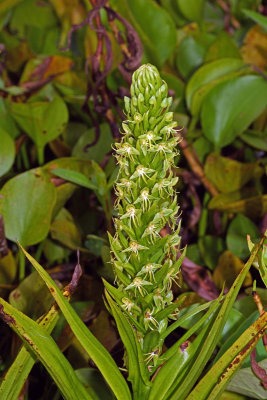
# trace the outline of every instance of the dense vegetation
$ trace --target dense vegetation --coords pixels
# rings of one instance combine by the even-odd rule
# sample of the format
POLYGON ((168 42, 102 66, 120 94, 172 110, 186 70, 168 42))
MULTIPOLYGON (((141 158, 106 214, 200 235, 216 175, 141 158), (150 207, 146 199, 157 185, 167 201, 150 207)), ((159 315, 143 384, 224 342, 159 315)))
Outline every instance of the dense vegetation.
MULTIPOLYGON (((207 370, 258 318, 267 302, 266 250, 258 247, 256 256, 254 243, 258 243, 267 229, 266 155, 267 145, 267 18, 266 4, 258 0, 89 0, 22 0, 2 0, 0 7, 0 296, 12 305, 9 315, 2 311, 0 351, 1 359, 0 367, 3 378, 19 352, 21 343, 5 322, 11 324, 16 309, 45 326, 68 361, 86 386, 93 386, 96 398, 113 398, 95 368, 99 361, 86 352, 66 314, 60 315, 44 282, 26 261, 18 243, 40 263, 57 284, 85 324, 111 354, 120 368, 129 368, 121 340, 125 345, 114 300, 137 318, 141 336, 148 330, 163 332, 167 325, 159 326, 155 315, 170 306, 164 317, 178 318, 199 307, 198 314, 184 320, 157 349, 155 362, 151 354, 156 348, 148 345, 147 358, 153 362, 151 373, 164 361, 164 352, 189 332, 188 340, 193 343, 199 331, 189 330, 205 316, 206 300, 214 307, 221 291, 228 292, 253 251, 253 266, 247 268, 237 300, 229 309, 225 326, 218 326, 219 337, 212 352, 199 367, 207 370), (168 268, 173 272, 161 278, 166 302, 155 303, 156 289, 150 299, 143 299, 155 279, 161 260, 142 272, 141 261, 132 260, 124 242, 124 250, 107 236, 123 239, 120 228, 134 241, 146 237, 152 259, 154 250, 172 248, 168 268), (168 128, 152 144, 153 157, 144 151, 137 125, 150 105, 159 120, 165 111, 168 128), (141 158, 146 168, 141 187, 139 176, 137 183, 146 194, 145 201, 124 187, 125 177, 121 172, 114 192, 114 186, 126 152, 130 159, 132 175, 141 158), (133 72, 144 63, 155 64, 167 86, 160 80, 146 99, 146 83, 141 81, 130 89, 133 72), (165 159, 168 182, 160 189, 149 192, 159 177, 149 174, 161 166, 160 159, 165 159), (143 225, 152 215, 155 220, 152 233, 132 235, 131 228, 141 219, 143 225), (167 203, 173 214, 158 215, 156 209, 167 203), (143 278, 148 282, 146 287, 135 286, 128 280, 136 275, 137 283, 143 278), (114 282, 125 289, 121 298, 112 288, 114 282), (100 278, 104 279, 111 296, 103 301, 104 287, 100 278), (49 311, 49 325, 39 318, 49 311), (131 197, 134 208, 126 206, 127 195, 131 197), (83 273, 77 269, 77 251, 83 273), (147 320, 139 316, 140 309, 146 312, 147 320), (114 225, 114 217, 123 216, 122 220, 114 225), (127 153, 125 143, 130 146, 132 153, 127 153), (118 331, 109 312, 115 317, 118 331), (130 293, 130 300, 124 295, 130 293)), ((250 360, 248 356, 220 399, 266 399, 266 344, 260 339, 250 360)), ((41 362, 17 363, 17 370, 5 382, 21 391, 19 399, 59 399, 63 392, 52 371, 45 371, 46 360, 41 357, 41 362), (19 382, 20 367, 25 373, 19 382)), ((150 121, 139 129, 153 130, 156 124, 150 121)), ((12 393, 4 397, 2 384, 0 399, 16 399, 12 393)), ((232 288, 228 300, 237 297, 232 288)), ((37 329, 36 325, 26 325, 31 330, 37 329)))

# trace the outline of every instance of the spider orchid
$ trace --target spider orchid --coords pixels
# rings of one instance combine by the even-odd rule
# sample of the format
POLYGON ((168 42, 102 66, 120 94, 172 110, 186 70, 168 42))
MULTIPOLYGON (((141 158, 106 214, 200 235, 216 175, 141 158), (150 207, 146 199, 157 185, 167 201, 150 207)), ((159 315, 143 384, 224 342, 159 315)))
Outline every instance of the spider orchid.
POLYGON ((154 367, 158 364, 157 363, 161 349, 160 348, 156 348, 154 349, 149 353, 144 354, 145 356, 149 356, 143 360, 148 364, 152 361, 153 362, 153 366, 150 367, 154 367))
POLYGON ((155 223, 151 222, 145 230, 142 236, 142 238, 146 238, 144 237, 149 236, 150 238, 151 243, 155 242, 158 236, 160 238, 159 232, 161 228, 156 225, 155 223))
POLYGON ((147 292, 147 290, 143 287, 145 286, 152 285, 152 283, 141 279, 142 278, 136 277, 132 282, 132 283, 125 288, 126 290, 130 289, 134 289, 135 296, 137 288, 141 296, 144 296, 147 292))
POLYGON ((162 334, 168 327, 168 320, 176 316, 173 301, 172 284, 178 280, 179 268, 177 261, 177 251, 179 243, 179 232, 180 226, 176 221, 179 210, 175 188, 178 178, 173 175, 172 169, 177 153, 176 147, 180 139, 175 129, 177 124, 173 119, 173 113, 170 108, 173 100, 168 96, 168 86, 161 78, 157 70, 154 66, 148 64, 141 67, 133 74, 132 83, 130 90, 131 98, 125 97, 125 109, 126 119, 122 125, 122 140, 114 146, 119 167, 119 171, 115 187, 115 192, 118 197, 114 205, 116 213, 114 238, 109 236, 110 240, 114 273, 117 278, 118 288, 111 293, 121 309, 131 321, 131 325, 135 327, 135 331, 142 348, 144 359, 150 372, 162 362, 160 356, 163 346, 151 342, 148 347, 146 337, 148 333, 158 335, 162 334), (167 225, 170 231, 163 238, 160 234, 160 230, 167 225), (159 321, 156 315, 165 315, 159 321), (169 312, 165 312, 166 307, 170 307, 169 312))
POLYGON ((140 192, 140 196, 135 200, 134 204, 136 204, 141 203, 143 212, 148 209, 149 209, 151 204, 150 200, 156 199, 156 198, 149 194, 149 190, 147 187, 141 190, 143 191, 140 192))
POLYGON ((140 250, 144 250, 148 249, 148 247, 141 245, 137 242, 135 241, 131 241, 128 248, 127 248, 122 251, 123 253, 126 252, 134 253, 137 257, 139 256, 139 252, 140 250))
POLYGON ((150 179, 149 178, 148 174, 154 173, 155 171, 155 170, 148 168, 145 167, 141 165, 139 165, 136 169, 136 171, 131 175, 130 179, 134 179, 141 178, 147 183, 146 178, 150 179))
POLYGON ((148 308, 144 314, 144 325, 146 329, 151 328, 149 329, 154 330, 155 326, 157 329, 159 324, 158 322, 153 316, 154 310, 153 308, 151 312, 148 308), (152 328, 151 326, 150 324, 152 324, 152 328))
POLYGON ((138 210, 132 205, 127 205, 126 208, 126 213, 121 216, 121 219, 125 219, 125 218, 129 219, 132 224, 136 227, 137 225, 137 215, 140 214, 140 210, 138 210))
POLYGON ((130 313, 132 309, 136 311, 141 312, 140 306, 139 308, 132 300, 128 299, 130 298, 123 297, 121 301, 122 301, 123 305, 122 303, 121 307, 126 310, 130 313))
POLYGON ((158 270, 161 266, 161 264, 157 264, 149 263, 142 267, 142 268, 137 274, 137 276, 144 276, 145 280, 146 279, 148 275, 150 280, 151 281, 156 281, 155 279, 154 272, 158 270))

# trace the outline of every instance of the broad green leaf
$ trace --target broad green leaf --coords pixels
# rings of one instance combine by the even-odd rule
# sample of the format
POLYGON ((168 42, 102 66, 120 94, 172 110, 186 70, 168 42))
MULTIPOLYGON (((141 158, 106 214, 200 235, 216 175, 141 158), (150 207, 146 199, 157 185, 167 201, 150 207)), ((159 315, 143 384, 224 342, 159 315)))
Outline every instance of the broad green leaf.
POLYGON ((72 155, 81 159, 93 160, 99 163, 102 162, 107 153, 111 152, 111 146, 114 140, 111 134, 110 128, 108 124, 101 124, 99 127, 100 131, 100 135, 99 139, 95 145, 91 147, 87 147, 94 141, 95 135, 95 129, 91 128, 87 130, 81 135, 76 143, 73 148, 72 155))
POLYGON ((191 0, 177 0, 178 6, 180 10, 185 18, 191 21, 195 21, 200 22, 203 16, 204 6, 205 0, 197 0, 199 1, 191 0))
POLYGON ((195 37, 188 36, 183 39, 179 45, 176 60, 176 64, 179 71, 183 78, 188 79, 197 68, 203 63, 206 50, 206 45, 201 41, 194 38, 195 37))
MULTIPOLYGON (((261 384, 259 379, 256 377, 252 371, 251 366, 240 369, 231 380, 227 387, 227 389, 233 392, 239 393, 244 395, 250 398, 262 400, 266 400, 266 391, 261 384)), ((267 370, 267 359, 258 363, 261 368, 267 370)))
POLYGON ((216 60, 208 63, 204 65, 196 71, 189 81, 186 90, 186 99, 187 105, 193 115, 198 115, 204 99, 207 94, 219 83, 223 81, 227 80, 231 78, 233 74, 241 74, 248 70, 248 67, 243 61, 236 58, 224 58, 222 59, 216 60))
POLYGON ((11 167, 14 161, 15 157, 15 146, 14 141, 4 130, 0 129, 0 138, 1 142, 0 151, 0 177, 6 173, 11 167))
POLYGON ((210 181, 214 184, 219 191, 225 193, 232 192, 239 189, 252 179, 257 177, 259 179, 264 172, 262 168, 256 163, 242 163, 222 156, 216 153, 212 153, 207 157, 204 168, 205 174, 210 181))
POLYGON ((194 75, 190 79, 186 88, 186 99, 188 107, 191 108, 192 98, 196 91, 206 84, 219 78, 225 75, 235 71, 247 65, 241 60, 230 58, 225 58, 208 63, 204 65, 196 71, 194 75))
POLYGON ((167 73, 162 72, 161 75, 167 84, 169 89, 173 90, 175 93, 175 97, 174 102, 180 101, 184 96, 184 86, 185 86, 181 79, 180 80, 177 76, 166 72, 167 73))
POLYGON ((37 146, 39 157, 39 163, 43 164, 43 150, 46 144, 60 135, 65 127, 68 120, 68 110, 66 104, 59 96, 55 96, 51 102, 13 103, 10 106, 12 113, 12 115, 21 128, 28 134, 37 146))
POLYGON ((77 250, 78 247, 82 251, 88 251, 82 247, 82 234, 79 228, 75 222, 72 215, 66 208, 62 208, 56 216, 51 224, 50 229, 51 237, 58 242, 64 246, 73 250, 77 250))
POLYGON ((225 146, 230 143, 250 125, 261 113, 267 104, 267 82, 260 76, 248 75, 232 79, 226 82, 221 83, 211 90, 205 98, 201 113, 201 122, 205 136, 219 148, 225 146))
POLYGON ((56 168, 52 170, 52 173, 57 176, 68 181, 76 184, 83 187, 94 190, 98 188, 83 174, 79 172, 61 168, 56 168))
POLYGON ((187 398, 187 400, 204 400, 208 398, 210 400, 215 400, 219 398, 219 396, 227 386, 234 373, 237 371, 244 360, 250 353, 260 339, 264 335, 267 324, 267 311, 261 316, 259 317, 257 321, 248 328, 207 373, 190 394, 187 398))
POLYGON ((267 152, 267 134, 265 133, 248 130, 241 134, 240 137, 244 142, 253 147, 260 150, 267 152))
POLYGON ((61 220, 56 220, 52 222, 50 229, 51 236, 52 238, 68 248, 75 250, 82 247, 82 240, 81 233, 74 222, 75 221, 72 221, 60 219, 61 220))
POLYGON ((45 313, 52 306, 53 302, 49 291, 43 281, 39 276, 35 270, 29 275, 10 293, 9 298, 9 303, 14 307, 29 317, 35 320, 45 313), (33 298, 36 301, 32 301, 33 298))
POLYGON ((176 45, 176 33, 174 21, 165 9, 160 6, 155 2, 151 0, 126 0, 115 1, 113 0, 113 5, 118 11, 121 14, 133 25, 139 35, 143 45, 148 60, 160 67, 168 58, 173 51, 176 45))
POLYGON ((226 58, 234 58, 241 59, 241 55, 237 46, 233 39, 229 34, 224 31, 220 33, 219 33, 215 40, 211 45, 208 50, 205 57, 205 62, 209 62, 215 60, 226 58))
POLYGON ((203 136, 194 141, 193 145, 194 149, 195 150, 200 161, 200 162, 204 163, 205 158, 207 154, 208 154, 212 151, 213 147, 213 146, 210 141, 209 141, 203 136))
MULTIPOLYGON (((92 177, 93 170, 91 161, 79 159, 74 157, 62 157, 64 158, 59 158, 52 161, 44 165, 42 168, 45 172, 48 172, 51 177, 51 179, 55 179, 53 172, 54 169, 62 169, 70 171, 74 171, 86 176, 88 179, 92 177)), ((65 183, 56 187, 56 191, 57 195, 56 204, 53 211, 53 219, 65 204, 68 199, 72 196, 74 192, 77 188, 76 184, 69 183, 65 183)))
POLYGON ((14 140, 19 134, 19 130, 13 119, 11 115, 13 115, 9 111, 7 106, 6 105, 6 101, 2 98, 0 98, 0 111, 1 127, 5 132, 9 134, 9 136, 13 138, 14 140))
POLYGON ((48 266, 56 262, 58 264, 62 264, 64 259, 70 254, 71 250, 66 249, 62 246, 47 238, 44 242, 43 249, 43 253, 45 256, 48 262, 48 266))
POLYGON ((32 257, 22 248, 25 255, 39 274, 42 277, 70 326, 77 339, 97 366, 114 393, 118 400, 130 400, 131 396, 127 385, 116 364, 108 352, 92 334, 66 300, 57 286, 47 273, 33 257, 32 257))
POLYGON ((251 10, 245 9, 243 9, 243 13, 248 17, 258 24, 262 27, 263 27, 266 32, 267 30, 267 17, 257 12, 251 10))
POLYGON ((16 29, 20 35, 24 36, 26 30, 29 26, 44 27, 49 28, 57 23, 57 18, 53 11, 52 5, 48 4, 40 13, 40 7, 35 0, 25 0, 15 8, 12 16, 10 24, 12 29, 16 29))
POLYGON ((207 266, 212 270, 216 267, 218 260, 218 259, 220 255, 224 249, 224 243, 221 237, 215 237, 210 235, 206 235, 204 236, 199 238, 198 243, 199 248, 202 258, 207 266))
POLYGON ((53 209, 56 199, 56 193, 54 185, 50 181, 48 176, 38 169, 34 169, 21 174, 9 180, 3 187, 0 193, 0 213, 4 217, 6 237, 13 241, 19 240, 25 247, 41 242, 48 234, 53 209))
POLYGON ((228 229, 226 238, 226 242, 228 249, 232 251, 233 254, 242 259, 246 258, 250 253, 248 247, 246 238, 249 233, 253 241, 259 239, 260 235, 258 229, 254 223, 250 219, 240 214, 234 218, 230 224, 228 229))
POLYGON ((37 356, 45 367, 52 378, 60 390, 63 396, 67 400, 72 400, 78 398, 92 400, 92 398, 78 379, 72 367, 60 350, 52 338, 45 329, 6 302, 2 299, 0 299, 0 303, 2 307, 1 314, 2 317, 9 325, 22 339, 29 350, 34 352, 35 356, 37 356))

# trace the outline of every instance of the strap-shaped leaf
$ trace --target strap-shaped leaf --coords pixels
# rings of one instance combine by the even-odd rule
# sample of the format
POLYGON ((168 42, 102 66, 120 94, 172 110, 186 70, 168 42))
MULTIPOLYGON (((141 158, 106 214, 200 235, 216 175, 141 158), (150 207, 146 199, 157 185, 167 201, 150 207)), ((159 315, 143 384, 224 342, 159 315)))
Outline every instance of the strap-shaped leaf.
MULTIPOLYGON (((103 278, 103 282, 106 288, 110 294, 118 304, 122 304, 122 298, 126 296, 115 287, 110 284, 104 279, 103 278)), ((128 317, 129 319, 135 326, 139 331, 145 334, 146 331, 144 329, 141 324, 139 324, 137 320, 132 317, 130 313, 128 313, 128 317)))
MULTIPOLYGON (((217 310, 221 299, 223 295, 223 291, 222 291, 219 297, 214 301, 210 302, 211 306, 207 313, 200 318, 200 320, 195 323, 178 341, 171 347, 167 350, 165 354, 165 358, 167 359, 173 355, 179 349, 180 345, 184 342, 199 330, 209 319, 217 310)), ((189 314, 194 315, 196 314, 191 312, 187 314, 183 317, 187 317, 189 314)), ((202 306, 198 307, 196 308, 198 309, 202 306)), ((181 319, 182 320, 183 316, 181 319)))
POLYGON ((161 334, 161 338, 164 339, 172 333, 170 332, 172 332, 179 327, 187 320, 201 312, 211 307, 217 300, 212 300, 212 301, 196 306, 187 313, 186 314, 181 316, 178 320, 174 322, 161 334))
POLYGON ((262 316, 257 319, 233 344, 201 380, 187 398, 187 400, 214 400, 220 397, 220 394, 223 392, 233 375, 241 365, 244 360, 249 354, 263 335, 265 332, 267 325, 267 311, 262 316))
POLYGON ((222 331, 234 302, 242 284, 254 260, 264 241, 264 237, 253 251, 249 259, 237 277, 234 283, 226 296, 215 321, 205 341, 195 362, 190 371, 190 374, 185 377, 183 384, 178 388, 170 399, 171 400, 177 400, 175 399, 183 400, 187 397, 211 356, 219 340, 222 331))
POLYGON ((21 338, 30 350, 33 351, 43 364, 61 392, 65 400, 81 399, 88 400, 93 400, 93 398, 78 379, 71 365, 62 353, 53 339, 45 330, 34 321, 0 298, 1 310, 1 315, 4 320, 21 338))
POLYGON ((187 375, 189 370, 197 355, 213 322, 215 317, 215 316, 208 321, 208 322, 197 337, 192 343, 184 341, 184 342, 179 341, 179 347, 175 349, 174 353, 161 368, 156 376, 149 396, 149 400, 163 400, 168 399, 172 391, 175 390, 176 386, 182 384, 183 377, 187 375))
POLYGON ((25 255, 42 278, 47 286, 62 312, 70 326, 77 339, 97 366, 114 393, 118 400, 131 400, 131 395, 128 386, 126 382, 113 359, 107 351, 88 329, 78 316, 74 310, 64 297, 60 290, 49 275, 33 257, 21 247, 25 255))
MULTIPOLYGON (((22 388, 30 372, 36 361, 36 357, 23 345, 20 350, 16 358, 8 370, 1 384, 0 389, 0 396, 1 400, 10 400, 17 399, 22 388)), ((58 307, 56 307, 53 305, 49 311, 44 316, 40 318, 39 325, 43 327, 49 335, 51 333, 58 319, 59 313, 58 307)))
POLYGON ((140 345, 136 337, 136 333, 134 332, 132 327, 127 319, 119 308, 108 293, 106 291, 106 297, 109 304, 119 332, 122 341, 124 345, 127 352, 129 368, 129 374, 128 378, 130 382, 131 381, 134 394, 139 396, 141 398, 149 391, 151 384, 149 381, 147 371, 143 361, 140 357, 142 355, 140 345))

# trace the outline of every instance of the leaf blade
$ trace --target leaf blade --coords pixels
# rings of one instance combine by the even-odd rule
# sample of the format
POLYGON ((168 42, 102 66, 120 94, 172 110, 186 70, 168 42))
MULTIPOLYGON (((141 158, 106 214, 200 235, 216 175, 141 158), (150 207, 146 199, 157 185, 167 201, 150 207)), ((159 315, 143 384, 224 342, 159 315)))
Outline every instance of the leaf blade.
POLYGON ((52 279, 36 260, 20 246, 24 254, 45 282, 52 295, 59 306, 70 326, 74 334, 81 344, 98 367, 109 385, 119 400, 130 400, 131 398, 130 392, 128 387, 118 368, 113 359, 107 351, 98 341, 80 319, 66 300, 61 292, 52 279))

